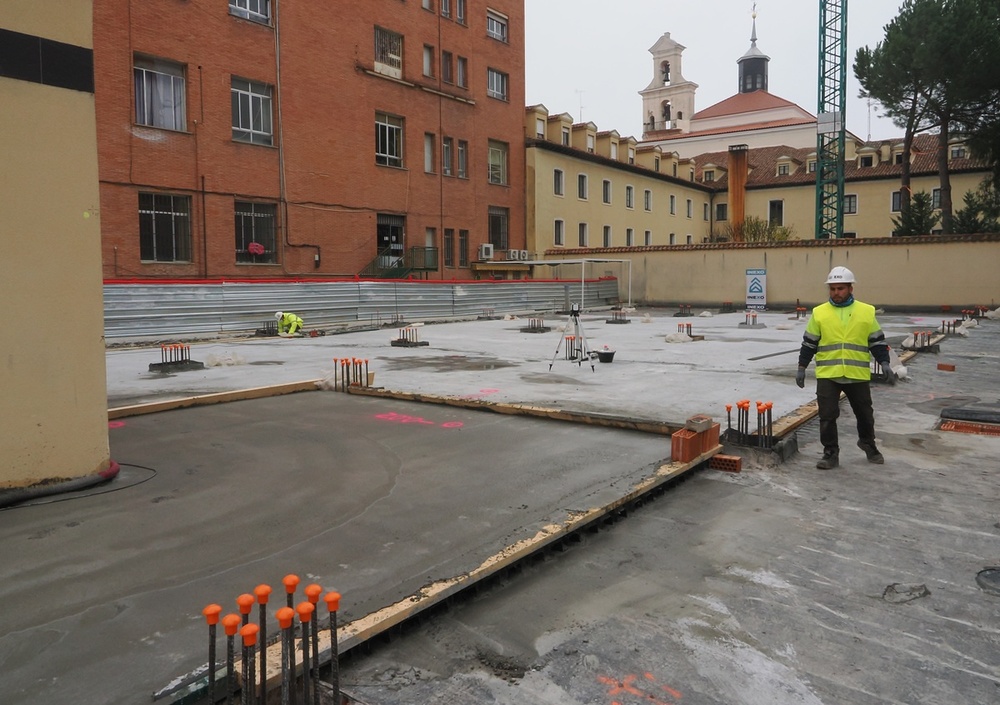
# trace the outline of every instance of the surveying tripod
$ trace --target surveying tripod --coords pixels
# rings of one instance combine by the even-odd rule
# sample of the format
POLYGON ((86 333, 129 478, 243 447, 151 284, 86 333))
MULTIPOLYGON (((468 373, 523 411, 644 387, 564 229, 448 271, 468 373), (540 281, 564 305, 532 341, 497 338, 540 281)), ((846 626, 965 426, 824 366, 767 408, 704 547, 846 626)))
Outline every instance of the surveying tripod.
POLYGON ((596 371, 593 361, 596 354, 591 351, 582 325, 580 321, 580 305, 575 303, 571 305, 564 334, 560 338, 549 365, 550 372, 564 342, 569 341, 566 351, 566 360, 574 361, 581 365, 585 360, 590 363, 592 371, 596 371), (568 334, 571 329, 573 334, 568 334))

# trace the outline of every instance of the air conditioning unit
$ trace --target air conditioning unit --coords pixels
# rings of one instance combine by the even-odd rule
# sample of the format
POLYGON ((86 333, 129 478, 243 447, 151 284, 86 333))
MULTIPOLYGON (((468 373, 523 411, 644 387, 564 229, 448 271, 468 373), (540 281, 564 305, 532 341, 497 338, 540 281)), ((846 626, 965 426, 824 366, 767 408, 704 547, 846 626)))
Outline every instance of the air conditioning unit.
POLYGON ((478 260, 492 260, 494 253, 494 249, 493 244, 489 243, 484 243, 479 245, 478 254, 478 260))
POLYGON ((529 252, 526 250, 519 250, 519 259, 523 261, 528 261, 529 259, 529 252))
POLYGON ((520 260, 520 254, 518 250, 507 250, 506 256, 507 260, 520 260))

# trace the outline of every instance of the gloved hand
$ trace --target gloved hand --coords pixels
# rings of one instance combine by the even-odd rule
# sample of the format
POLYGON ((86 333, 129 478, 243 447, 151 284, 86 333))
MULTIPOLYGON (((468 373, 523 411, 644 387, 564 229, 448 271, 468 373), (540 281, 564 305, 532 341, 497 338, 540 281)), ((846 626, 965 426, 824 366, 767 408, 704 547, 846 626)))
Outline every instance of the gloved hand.
POLYGON ((802 367, 798 367, 795 379, 796 383, 799 388, 804 388, 805 382, 805 368, 802 367))

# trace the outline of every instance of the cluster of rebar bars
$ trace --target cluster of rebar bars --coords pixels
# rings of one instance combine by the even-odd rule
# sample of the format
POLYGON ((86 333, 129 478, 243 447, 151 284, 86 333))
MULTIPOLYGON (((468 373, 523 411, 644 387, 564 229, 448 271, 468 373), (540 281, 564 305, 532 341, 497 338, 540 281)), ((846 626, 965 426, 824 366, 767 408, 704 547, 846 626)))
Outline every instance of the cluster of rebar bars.
POLYGON ((684 333, 689 336, 693 335, 692 334, 692 328, 693 330, 692 324, 688 323, 689 324, 678 324, 677 329, 678 333, 684 333))
POLYGON ((346 391, 349 386, 369 386, 369 373, 368 368, 369 360, 358 358, 334 358, 334 391, 346 391))
POLYGON ((756 401, 757 422, 755 432, 751 432, 749 411, 752 403, 749 399, 736 401, 737 419, 737 429, 733 431, 732 420, 732 404, 726 404, 727 418, 727 426, 726 439, 736 444, 771 449, 773 445, 773 417, 772 412, 773 402, 756 401))
MULTIPOLYGON (((268 701, 267 694, 267 605, 272 588, 262 583, 253 592, 240 595, 236 600, 239 614, 231 613, 220 619, 222 608, 219 604, 208 604, 202 611, 209 628, 209 650, 208 693, 210 703, 219 702, 216 679, 216 629, 221 620, 227 640, 225 698, 227 705, 233 705, 235 693, 239 692, 241 705, 262 705, 268 701), (241 637, 241 687, 237 686, 235 676, 237 636, 241 637), (250 623, 254 603, 258 605, 258 623, 250 623)), ((302 705, 320 705, 318 602, 323 589, 317 583, 304 587, 305 600, 294 606, 294 594, 300 581, 298 576, 291 574, 283 578, 286 595, 286 606, 278 609, 275 615, 280 630, 281 656, 281 705, 296 705, 300 695, 302 705), (297 676, 296 641, 294 622, 296 614, 299 619, 302 660, 301 685, 297 676)), ((336 592, 328 592, 323 597, 329 613, 331 675, 334 703, 341 704, 337 635, 337 615, 341 595, 336 592)))
POLYGON ((167 363, 188 362, 191 360, 190 353, 190 345, 178 344, 161 344, 161 363, 167 363))

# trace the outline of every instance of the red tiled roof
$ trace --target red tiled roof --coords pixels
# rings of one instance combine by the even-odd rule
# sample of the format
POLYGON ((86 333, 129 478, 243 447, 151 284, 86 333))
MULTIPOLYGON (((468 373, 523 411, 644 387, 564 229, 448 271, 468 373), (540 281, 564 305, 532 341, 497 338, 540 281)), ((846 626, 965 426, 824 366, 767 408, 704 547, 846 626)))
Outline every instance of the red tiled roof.
POLYGON ((726 116, 771 109, 792 107, 802 111, 799 106, 792 102, 769 93, 763 90, 758 90, 750 93, 739 93, 694 114, 691 119, 696 120, 726 116))
MULTIPOLYGON (((803 185, 815 183, 816 175, 807 171, 808 160, 816 158, 816 148, 796 148, 780 145, 766 148, 752 148, 748 150, 748 165, 751 171, 747 178, 747 188, 803 185), (783 156, 799 162, 800 166, 792 174, 777 176, 777 163, 783 156)), ((845 181, 900 177, 903 165, 887 161, 878 162, 878 149, 886 144, 898 149, 902 143, 901 139, 867 142, 864 146, 875 150, 876 164, 871 167, 859 167, 857 158, 845 163, 845 181)), ((914 137, 911 175, 937 174, 937 135, 924 135, 914 137)), ((698 154, 694 159, 696 163, 696 181, 702 184, 702 165, 714 165, 716 180, 702 185, 721 191, 728 188, 728 151, 698 154)), ((949 159, 949 168, 952 173, 967 171, 987 170, 988 166, 983 160, 967 157, 949 159)))

